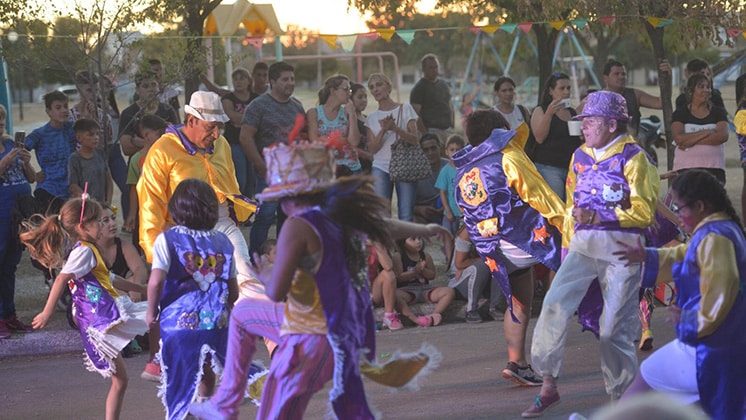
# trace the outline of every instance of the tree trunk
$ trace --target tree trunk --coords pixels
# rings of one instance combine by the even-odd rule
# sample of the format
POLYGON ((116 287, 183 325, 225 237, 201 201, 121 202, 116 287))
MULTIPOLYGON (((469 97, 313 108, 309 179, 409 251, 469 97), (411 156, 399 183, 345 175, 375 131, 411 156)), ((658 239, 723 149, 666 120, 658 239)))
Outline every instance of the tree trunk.
MULTIPOLYGON (((667 144, 667 170, 672 170, 673 164, 675 147, 671 130, 671 124, 673 108, 672 107, 672 77, 670 73, 662 71, 658 68, 658 77, 660 93, 667 144)), ((655 28, 648 24, 645 26, 652 44, 657 65, 667 58, 663 42, 664 34, 664 27, 655 28)))
POLYGON ((200 63, 204 62, 204 55, 202 49, 202 33, 204 24, 204 20, 199 9, 188 11, 187 22, 187 41, 183 64, 184 74, 185 104, 189 103, 192 93, 196 92, 199 88, 200 80, 200 63))
POLYGON ((533 30, 536 36, 537 42, 536 44, 538 53, 539 75, 539 88, 537 101, 537 105, 541 104, 541 99, 543 95, 545 81, 549 79, 553 71, 552 64, 553 55, 556 42, 559 32, 544 25, 537 24, 533 26, 533 30))

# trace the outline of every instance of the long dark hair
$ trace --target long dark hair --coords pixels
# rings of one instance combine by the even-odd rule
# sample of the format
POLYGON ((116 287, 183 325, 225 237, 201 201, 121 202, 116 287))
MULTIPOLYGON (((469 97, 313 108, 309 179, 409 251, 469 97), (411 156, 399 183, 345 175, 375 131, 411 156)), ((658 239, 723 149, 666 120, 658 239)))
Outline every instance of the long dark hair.
POLYGON ((540 106, 545 109, 552 101, 553 99, 551 95, 550 90, 555 88, 559 80, 568 80, 571 78, 567 74, 559 72, 554 72, 545 82, 542 92, 543 92, 541 101, 540 106))
POLYGON ((341 177, 332 187, 322 192, 301 195, 289 198, 298 201, 319 206, 326 215, 337 223, 342 226, 345 258, 351 275, 355 276, 360 273, 367 273, 367 258, 365 254, 358 251, 362 244, 360 234, 366 234, 369 239, 380 243, 387 249, 392 249, 393 241, 387 226, 385 216, 388 211, 388 203, 375 192, 372 187, 373 178, 362 176, 341 177))
POLYGON ((742 224, 723 185, 710 173, 702 170, 688 170, 674 178, 671 187, 678 197, 686 202, 691 202, 702 201, 711 212, 723 212, 743 229, 742 224))
MULTIPOLYGON (((711 88, 711 82, 709 77, 702 73, 697 73, 690 76, 687 80, 686 89, 686 93, 687 103, 691 104, 695 88, 702 81, 706 81, 711 88)), ((709 107, 712 103, 711 96, 708 99, 707 104, 709 107)))

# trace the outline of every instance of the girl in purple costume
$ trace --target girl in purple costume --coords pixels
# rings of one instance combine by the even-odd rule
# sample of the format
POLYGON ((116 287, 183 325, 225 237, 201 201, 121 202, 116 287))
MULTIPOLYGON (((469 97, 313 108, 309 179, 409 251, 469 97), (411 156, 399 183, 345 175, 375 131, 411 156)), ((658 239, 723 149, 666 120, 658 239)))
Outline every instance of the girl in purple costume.
POLYGON ((120 351, 137 335, 147 332, 145 317, 147 306, 145 302, 132 303, 128 296, 119 294, 115 288, 130 291, 144 291, 139 285, 111 275, 95 243, 100 238, 102 210, 99 204, 85 197, 81 199, 71 199, 62 206, 60 214, 46 217, 40 226, 27 221, 20 239, 28 247, 31 255, 49 268, 62 265, 67 239, 79 241, 74 246, 55 281, 43 311, 34 318, 32 324, 35 329, 43 328, 49 321, 65 286, 69 287, 73 303, 73 314, 81 335, 85 352, 85 364, 87 369, 113 379, 106 401, 106 420, 119 418, 128 381, 128 377, 120 351))
POLYGON ((690 403, 699 400, 704 411, 714 419, 746 419, 746 359, 742 356, 746 345, 746 337, 743 333, 746 323, 746 241, 741 222, 725 190, 715 177, 703 170, 692 170, 678 176, 672 183, 673 202, 672 207, 685 231, 692 236, 689 243, 669 248, 643 248, 640 242, 614 254, 630 262, 645 262, 643 285, 651 286, 662 273, 661 281, 674 281, 677 289, 676 303, 669 308, 676 323, 676 339, 662 347, 643 362, 637 375, 625 394, 624 398, 653 389, 675 397, 679 402, 690 403))
POLYGON ((215 373, 221 371, 225 360, 229 313, 238 295, 238 289, 232 244, 226 235, 214 229, 218 219, 218 200, 213 188, 200 179, 191 178, 182 181, 175 189, 168 205, 168 210, 176 225, 158 236, 153 246, 153 264, 148 286, 148 301, 147 322, 154 327, 160 325, 161 344, 160 357, 162 372, 159 394, 166 408, 166 419, 184 419, 188 413, 188 405, 199 396, 203 398, 212 395, 215 385, 215 373))

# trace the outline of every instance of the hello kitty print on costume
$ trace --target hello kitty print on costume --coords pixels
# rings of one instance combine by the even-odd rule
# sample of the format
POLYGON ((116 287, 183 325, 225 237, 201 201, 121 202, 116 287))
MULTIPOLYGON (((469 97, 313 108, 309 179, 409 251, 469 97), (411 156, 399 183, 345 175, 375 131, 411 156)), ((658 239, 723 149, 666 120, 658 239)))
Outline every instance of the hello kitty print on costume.
POLYGON ((605 208, 610 210, 612 209, 619 208, 623 210, 628 210, 631 206, 629 195, 629 191, 624 189, 623 185, 619 183, 615 183, 611 184, 603 184, 602 197, 605 202, 605 208))

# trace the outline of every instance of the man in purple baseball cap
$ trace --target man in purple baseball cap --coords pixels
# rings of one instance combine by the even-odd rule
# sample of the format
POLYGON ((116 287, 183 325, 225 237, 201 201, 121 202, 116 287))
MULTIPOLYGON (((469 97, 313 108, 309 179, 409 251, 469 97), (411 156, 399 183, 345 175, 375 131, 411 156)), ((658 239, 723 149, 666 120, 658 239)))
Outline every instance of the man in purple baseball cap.
POLYGON ((638 367, 634 340, 639 332, 638 303, 641 280, 641 265, 622 262, 613 253, 624 248, 623 244, 632 245, 644 240, 644 231, 654 220, 659 184, 659 175, 643 150, 627 132, 628 116, 624 97, 614 92, 600 91, 589 95, 582 113, 573 119, 581 120, 585 144, 575 151, 567 178, 567 196, 572 198, 572 218, 565 217, 562 248, 566 255, 545 298, 532 340, 532 364, 543 376, 543 384, 540 392, 522 417, 538 417, 560 399, 556 383, 560 370, 567 328, 571 319, 594 279, 598 277, 603 299, 603 309, 599 322, 599 338, 601 349, 601 361, 606 391, 614 401, 618 399, 633 380, 638 367))

